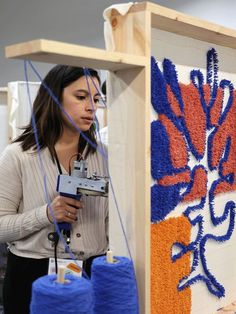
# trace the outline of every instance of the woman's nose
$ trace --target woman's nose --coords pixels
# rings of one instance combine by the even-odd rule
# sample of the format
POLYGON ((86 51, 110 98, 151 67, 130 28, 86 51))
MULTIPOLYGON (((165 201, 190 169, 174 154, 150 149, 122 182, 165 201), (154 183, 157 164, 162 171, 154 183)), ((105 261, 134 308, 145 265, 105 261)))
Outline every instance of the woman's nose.
POLYGON ((97 109, 97 105, 93 100, 89 99, 86 104, 86 110, 89 111, 95 112, 97 109))

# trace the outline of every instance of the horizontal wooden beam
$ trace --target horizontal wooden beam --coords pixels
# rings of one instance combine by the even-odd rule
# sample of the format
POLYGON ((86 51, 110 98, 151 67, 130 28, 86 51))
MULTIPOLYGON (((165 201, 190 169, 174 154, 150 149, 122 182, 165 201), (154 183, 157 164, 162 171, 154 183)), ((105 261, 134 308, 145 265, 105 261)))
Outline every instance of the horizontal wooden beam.
POLYGON ((167 31, 173 33, 207 42, 231 48, 236 48, 236 30, 232 29, 213 23, 170 9, 150 2, 141 2, 132 6, 129 12, 134 12, 143 11, 150 12, 151 16, 151 26, 158 29, 167 31))
POLYGON ((112 71, 146 66, 149 62, 149 58, 147 59, 146 57, 122 53, 106 51, 101 49, 93 48, 60 42, 42 39, 30 41, 5 47, 5 55, 7 58, 26 59, 47 63, 60 64, 64 64, 74 66, 82 66, 112 71))

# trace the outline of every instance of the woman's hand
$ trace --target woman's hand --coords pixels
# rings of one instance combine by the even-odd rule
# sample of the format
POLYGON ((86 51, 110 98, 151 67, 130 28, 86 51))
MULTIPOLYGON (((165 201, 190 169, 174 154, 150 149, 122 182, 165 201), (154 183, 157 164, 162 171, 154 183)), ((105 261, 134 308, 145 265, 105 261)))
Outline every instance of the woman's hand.
POLYGON ((47 207, 47 215, 50 222, 53 223, 53 215, 54 215, 55 220, 58 222, 65 222, 72 223, 76 221, 77 219, 77 211, 78 209, 83 207, 83 203, 79 201, 72 198, 61 196, 59 195, 54 199, 50 205, 51 209, 50 209, 48 205, 47 207), (54 212, 52 216, 51 210, 54 212))

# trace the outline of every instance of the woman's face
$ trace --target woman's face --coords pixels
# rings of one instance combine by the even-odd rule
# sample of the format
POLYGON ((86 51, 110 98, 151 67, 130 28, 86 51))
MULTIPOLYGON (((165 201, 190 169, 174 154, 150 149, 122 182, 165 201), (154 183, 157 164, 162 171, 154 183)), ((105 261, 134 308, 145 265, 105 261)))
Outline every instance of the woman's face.
MULTIPOLYGON (((93 77, 94 78, 87 77, 83 76, 66 87, 64 88, 62 96, 62 103, 63 107, 66 112, 74 122, 79 129, 84 132, 89 130, 94 121, 96 110, 101 97, 98 92, 99 88, 99 83, 97 79, 93 77), (94 83, 96 86, 95 88, 94 83)), ((69 120, 65 116, 64 126, 72 130, 76 130, 69 120)))

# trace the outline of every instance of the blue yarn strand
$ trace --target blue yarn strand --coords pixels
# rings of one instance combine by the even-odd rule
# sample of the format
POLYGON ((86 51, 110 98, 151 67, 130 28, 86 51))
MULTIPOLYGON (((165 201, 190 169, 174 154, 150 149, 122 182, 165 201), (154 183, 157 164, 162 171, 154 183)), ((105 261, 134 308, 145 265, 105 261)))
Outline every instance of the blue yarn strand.
MULTIPOLYGON (((64 111, 64 109, 56 97, 47 85, 44 83, 42 78, 33 64, 30 60, 24 61, 26 82, 28 82, 27 69, 27 64, 29 64, 31 68, 40 81, 43 85, 46 90, 68 119, 77 130, 85 139, 92 147, 97 148, 98 151, 102 156, 104 160, 109 159, 103 147, 101 149, 95 146, 86 135, 79 128, 74 122, 72 118, 64 111)), ((129 257, 132 261, 132 256, 124 226, 122 219, 121 214, 112 181, 107 163, 104 163, 108 174, 110 186, 114 199, 115 205, 120 223, 122 231, 125 241, 129 257)), ((57 223, 55 223, 55 219, 50 205, 50 202, 47 198, 47 203, 49 204, 49 208, 56 226, 56 230, 60 237, 60 238, 64 244, 66 250, 72 255, 73 255, 66 243, 63 237, 59 234, 60 232, 57 223)), ((93 78, 90 74, 87 68, 84 68, 84 72, 86 79, 87 84, 89 86, 87 76, 90 78, 99 95, 101 90, 98 90, 93 78)), ((37 146, 37 152, 40 157, 40 154, 39 143, 37 146)), ((35 125, 34 130, 35 134, 37 134, 37 130, 35 125)), ((91 96, 90 92, 90 99, 92 102, 91 96)), ((105 102, 102 103, 106 106, 105 102)), ((74 259, 76 257, 71 257, 74 259)), ((32 109, 32 102, 31 107, 32 109)), ((37 137, 36 142, 37 144, 37 137)), ((28 94, 29 97, 29 91, 28 94)), ((42 165, 42 160, 41 163, 42 165)), ((46 193, 47 195, 47 190, 46 193)))
MULTIPOLYGON (((120 287, 118 287, 118 295, 122 302, 118 304, 120 308, 115 309, 116 303, 112 307, 112 298, 111 301, 112 311, 108 312, 105 312, 103 308, 101 308, 101 313, 114 313, 118 314, 123 312, 124 304, 127 308, 127 311, 125 308, 125 313, 129 314, 138 314, 138 307, 137 284, 131 254, 127 237, 124 228, 119 208, 115 194, 112 182, 110 175, 109 176, 111 189, 113 194, 119 218, 126 243, 129 255, 131 259, 125 258, 119 258, 119 266, 121 265, 120 262, 121 259, 126 259, 126 265, 128 260, 129 267, 125 266, 126 273, 119 272, 119 276, 120 282, 120 287), (121 287, 127 287, 128 284, 128 293, 124 288, 122 291, 121 287)), ((49 306, 53 300, 53 297, 46 298, 42 297, 45 301, 45 304, 41 301, 37 302, 38 293, 40 294, 40 288, 38 292, 37 289, 36 290, 36 295, 32 301, 32 309, 34 309, 35 301, 36 298, 36 304, 40 311, 31 313, 36 314, 44 312, 50 314, 57 313, 61 313, 68 312, 66 313, 90 314, 94 313, 90 308, 82 311, 82 307, 75 305, 72 300, 73 308, 77 308, 81 309, 81 310, 74 312, 72 308, 70 312, 68 307, 65 308, 60 306, 60 309, 56 309, 56 311, 52 308, 50 313, 49 306), (45 305, 45 309, 42 307, 45 305)), ((49 195, 47 189, 47 177, 45 173, 43 163, 40 152, 40 145, 38 139, 37 133, 37 129, 35 124, 33 124, 35 135, 36 144, 40 165, 41 171, 43 175, 44 179, 44 187, 46 199, 48 204, 50 204, 49 195)), ((76 258, 69 248, 66 244, 64 239, 60 234, 58 225, 53 216, 55 226, 58 233, 67 251, 74 260, 77 265, 76 258)), ((25 61, 25 75, 28 85, 27 65, 27 61, 25 61)), ((99 278, 100 282, 96 281, 98 285, 104 286, 103 278, 99 278)), ((52 93, 48 87, 44 86, 49 93, 53 98, 55 97, 52 93)), ((27 84, 28 95, 30 100, 31 109, 32 107, 32 103, 30 97, 29 88, 27 84)), ((55 300, 55 304, 59 304, 62 302, 62 298, 58 300, 55 300)), ((99 151, 106 160, 106 157, 103 149, 102 152, 99 151)), ((108 273, 108 279, 112 277, 112 272, 108 273)), ((36 70, 32 66, 32 65, 28 60, 28 62, 35 72, 36 70)), ((88 278, 85 272, 82 269, 82 271, 86 278, 88 278)), ((54 99, 59 106, 60 105, 56 99, 54 99)), ((79 301, 80 303, 83 301, 86 299, 83 299, 79 301)), ((103 299, 97 303, 101 304, 103 299)), ((51 289, 49 286, 45 290, 51 289)), ((52 211, 51 206, 49 205, 50 210, 52 211)), ((114 298, 115 303, 117 298, 114 298)), ((64 287, 58 286, 64 289, 64 287)), ((39 294, 39 299, 41 297, 39 294)), ((86 70, 85 75, 86 77, 86 70)))
POLYGON ((42 174, 44 184, 44 188, 45 200, 48 205, 50 212, 52 216, 54 225, 57 233, 59 237, 65 248, 65 250, 70 256, 71 257, 82 272, 84 277, 89 278, 86 273, 80 266, 77 262, 77 258, 76 257, 70 249, 60 231, 60 230, 59 226, 55 218, 54 213, 51 206, 51 202, 50 198, 48 194, 47 180, 47 176, 45 171, 43 162, 41 154, 41 150, 39 141, 35 119, 35 117, 33 113, 33 106, 30 94, 29 85, 27 66, 27 61, 24 61, 24 72, 26 81, 28 100, 29 98, 29 103, 31 108, 32 118, 32 126, 34 130, 34 133, 36 145, 38 160, 39 160, 40 170, 42 174))

